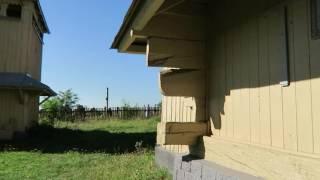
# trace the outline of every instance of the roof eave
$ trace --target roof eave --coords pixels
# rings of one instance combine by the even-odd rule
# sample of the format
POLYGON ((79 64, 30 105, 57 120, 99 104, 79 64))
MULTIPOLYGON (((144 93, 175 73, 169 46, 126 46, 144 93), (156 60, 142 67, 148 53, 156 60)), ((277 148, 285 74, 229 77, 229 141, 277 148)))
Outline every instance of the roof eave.
POLYGON ((50 87, 35 79, 34 79, 26 74, 20 73, 15 73, 1 72, 0 75, 0 90, 5 89, 11 90, 14 89, 20 90, 29 91, 39 92, 39 94, 43 94, 47 96, 55 96, 58 94, 50 88, 50 87))
POLYGON ((143 1, 141 0, 133 0, 133 1, 125 17, 124 18, 123 22, 112 44, 111 49, 118 49, 120 42, 123 38, 125 34, 128 30, 129 26, 133 25, 132 24, 134 14, 138 13, 137 12, 138 7, 141 6, 141 5, 143 1))
POLYGON ((44 32, 48 34, 50 34, 50 30, 49 28, 45 17, 43 11, 39 0, 34 0, 36 7, 38 10, 40 14, 43 24, 44 28, 44 32))
POLYGON ((130 41, 130 33, 132 29, 137 30, 137 31, 142 30, 151 19, 156 13, 161 6, 165 1, 166 0, 134 0, 131 5, 125 17, 122 25, 112 44, 111 49, 117 49, 121 52, 125 51, 127 49, 121 47, 121 44, 125 43, 125 41, 130 41))

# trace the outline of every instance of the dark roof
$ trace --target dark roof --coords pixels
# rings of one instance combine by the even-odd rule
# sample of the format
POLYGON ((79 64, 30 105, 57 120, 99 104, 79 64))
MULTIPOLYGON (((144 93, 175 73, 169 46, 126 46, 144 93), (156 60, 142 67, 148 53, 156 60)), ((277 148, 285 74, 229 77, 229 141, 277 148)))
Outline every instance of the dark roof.
POLYGON ((19 73, 0 73, 0 89, 19 89, 25 91, 30 91, 39 93, 40 96, 56 96, 57 94, 48 86, 32 78, 25 74, 19 73))
POLYGON ((132 24, 132 19, 137 15, 138 11, 146 0, 133 0, 133 1, 124 19, 119 31, 118 32, 112 44, 111 48, 113 49, 117 49, 119 46, 122 38, 128 30, 128 28, 130 28, 132 24))

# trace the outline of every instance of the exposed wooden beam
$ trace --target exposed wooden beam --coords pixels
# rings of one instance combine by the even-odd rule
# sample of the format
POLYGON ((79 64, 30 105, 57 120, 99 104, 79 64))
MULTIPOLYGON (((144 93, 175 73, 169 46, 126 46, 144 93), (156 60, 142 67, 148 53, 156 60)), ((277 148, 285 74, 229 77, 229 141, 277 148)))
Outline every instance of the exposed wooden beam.
POLYGON ((194 97, 204 97, 205 95, 205 72, 202 70, 194 70, 190 71, 186 70, 174 70, 166 72, 161 72, 160 75, 160 85, 161 93, 166 96, 173 96, 194 97))
POLYGON ((131 44, 133 45, 129 46, 127 50, 126 51, 126 52, 134 54, 145 54, 146 52, 146 46, 144 45, 139 45, 131 44))
POLYGON ((50 99, 50 96, 47 97, 39 103, 39 107, 40 106, 50 99))
MULTIPOLYGON (((166 38, 186 40, 197 41, 204 41, 206 36, 205 32, 206 22, 206 18, 202 17, 184 16, 177 16, 170 14, 159 14, 161 15, 154 16, 146 26, 143 30, 140 30, 140 34, 148 37, 161 37, 166 38)), ((138 31, 137 29, 134 30, 138 31)))
POLYGON ((173 122, 160 122, 157 127, 158 131, 157 140, 157 144, 166 145, 192 145, 196 144, 199 138, 200 137, 210 135, 211 133, 209 132, 208 123, 204 122, 183 123, 173 122))
POLYGON ((155 14, 159 9, 165 1, 166 0, 153 0, 151 1, 145 1, 145 3, 143 7, 140 10, 138 14, 133 23, 132 29, 133 28, 137 30, 142 30, 149 21, 155 14))
POLYGON ((142 30, 154 15, 164 2, 166 0, 153 0, 151 1, 145 1, 145 3, 138 13, 134 19, 130 28, 125 34, 120 43, 118 48, 119 52, 126 52, 126 51, 135 40, 135 38, 132 38, 131 35, 131 29, 142 30))
POLYGON ((134 41, 135 39, 131 37, 130 32, 128 32, 124 35, 123 39, 120 44, 118 50, 120 52, 127 52, 127 50, 131 45, 134 41))
MULTIPOLYGON (((147 18, 145 17, 139 21, 136 19, 131 28, 124 36, 123 40, 119 46, 119 52, 132 52, 128 50, 133 43, 138 39, 146 39, 152 37, 171 39, 190 41, 205 41, 205 36, 206 18, 203 14, 199 14, 207 11, 203 10, 203 5, 200 3, 187 3, 164 12, 158 11, 159 15, 153 10, 148 13, 145 13, 144 16, 152 16, 147 18), (196 4, 196 6, 191 6, 192 4, 196 4)), ((162 8, 166 8, 163 5, 162 8)))
POLYGON ((189 0, 182 0, 184 1, 178 0, 173 0, 169 1, 165 1, 164 3, 158 11, 157 14, 166 14, 166 13, 178 15, 183 16, 202 16, 202 17, 207 15, 208 8, 208 4, 206 1, 202 1, 196 0, 197 1, 189 0))
POLYGON ((148 66, 160 67, 182 68, 187 69, 200 69, 204 68, 205 50, 205 46, 204 42, 199 41, 177 40, 158 38, 148 38, 148 43, 146 51, 147 62, 148 66))
POLYGON ((147 39, 148 37, 148 36, 142 33, 140 32, 142 31, 137 31, 133 29, 131 29, 130 34, 131 38, 138 39, 138 38, 143 39, 147 39))

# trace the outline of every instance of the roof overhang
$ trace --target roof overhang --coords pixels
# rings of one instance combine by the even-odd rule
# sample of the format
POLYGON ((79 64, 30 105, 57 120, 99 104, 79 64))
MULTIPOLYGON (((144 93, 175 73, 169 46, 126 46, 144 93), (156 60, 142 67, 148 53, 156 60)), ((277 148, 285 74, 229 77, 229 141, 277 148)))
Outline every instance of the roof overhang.
POLYGON ((120 52, 129 53, 146 54, 147 65, 151 67, 165 67, 191 69, 202 69, 204 65, 205 51, 206 29, 208 13, 208 0, 134 0, 131 5, 120 29, 112 45, 111 49, 116 49, 120 52))
POLYGON ((144 43, 138 40, 141 39, 141 37, 133 35, 133 31, 141 31, 156 13, 164 2, 166 1, 164 0, 133 0, 133 1, 125 17, 122 25, 118 33, 115 38, 113 43, 111 47, 113 49, 118 49, 120 53, 121 52, 128 52, 128 48, 136 41, 137 41, 139 47, 139 43, 144 43))
POLYGON ((44 29, 44 33, 48 33, 49 35, 50 31, 48 25, 45 18, 44 14, 42 10, 41 5, 39 0, 34 0, 35 7, 37 11, 39 14, 40 19, 38 20, 40 20, 42 24, 44 29))
POLYGON ((0 90, 19 90, 32 93, 35 93, 40 96, 56 96, 57 94, 48 86, 30 77, 29 75, 21 73, 0 73, 0 90))

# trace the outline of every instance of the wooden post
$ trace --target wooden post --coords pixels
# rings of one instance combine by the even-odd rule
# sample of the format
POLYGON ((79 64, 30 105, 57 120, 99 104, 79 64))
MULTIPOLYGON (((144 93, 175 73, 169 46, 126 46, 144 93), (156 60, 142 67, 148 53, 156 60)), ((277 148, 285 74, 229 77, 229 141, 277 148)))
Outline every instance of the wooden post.
POLYGON ((107 88, 107 92, 106 103, 106 107, 108 111, 109 108, 109 88, 107 88))

